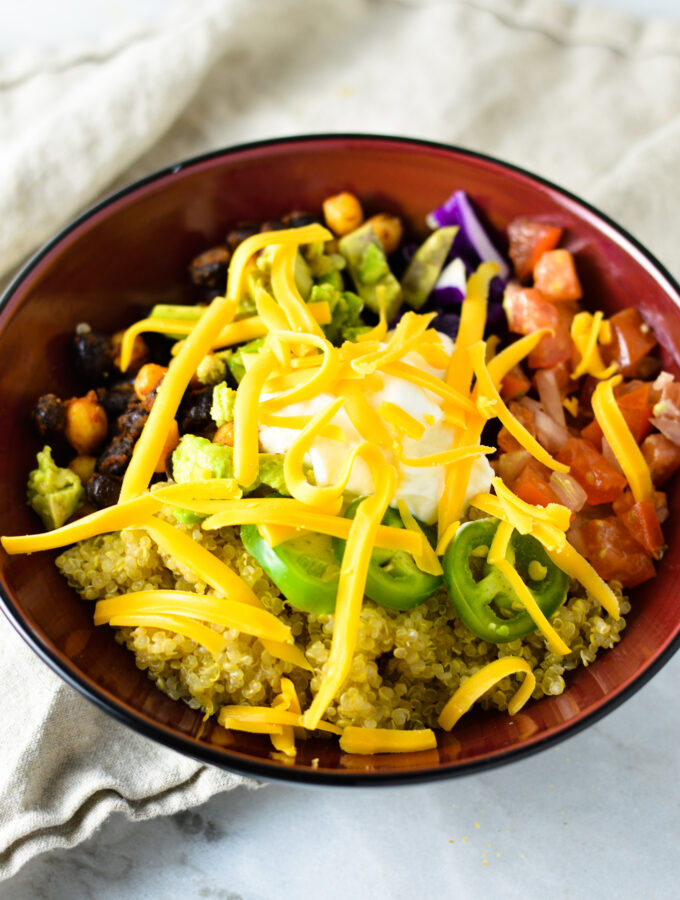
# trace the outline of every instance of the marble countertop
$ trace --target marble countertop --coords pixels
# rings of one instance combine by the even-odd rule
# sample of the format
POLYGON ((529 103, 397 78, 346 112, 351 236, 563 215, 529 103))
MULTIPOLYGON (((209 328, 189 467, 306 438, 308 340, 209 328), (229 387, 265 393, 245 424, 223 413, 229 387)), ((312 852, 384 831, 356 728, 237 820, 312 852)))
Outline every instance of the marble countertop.
MULTIPOLYGON (((52 900, 190 898, 225 900, 289 900, 306 897, 407 900, 427 897, 504 898, 575 900, 595 896, 632 900, 680 897, 680 754, 680 718, 677 701, 680 667, 679 654, 647 685, 621 707, 584 732, 529 759, 484 773, 420 787, 361 790, 299 788, 274 784, 255 791, 237 789, 175 816, 133 824, 117 816, 108 820, 91 839, 72 850, 50 852, 33 860, 0 888, 3 900, 52 900)), ((70 40, 89 41, 107 27, 121 28, 165 10, 174 0, 60 0, 33 0, 2 11, 0 52, 18 47, 57 46, 70 40)), ((646 16, 665 15, 680 19, 678 0, 600 0, 600 5, 646 16)))

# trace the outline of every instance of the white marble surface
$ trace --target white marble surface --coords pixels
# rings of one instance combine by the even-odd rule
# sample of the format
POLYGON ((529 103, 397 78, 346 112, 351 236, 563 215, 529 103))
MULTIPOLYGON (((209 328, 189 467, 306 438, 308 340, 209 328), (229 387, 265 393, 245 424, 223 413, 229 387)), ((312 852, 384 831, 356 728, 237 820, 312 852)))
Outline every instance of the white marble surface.
MULTIPOLYGON (((193 811, 136 825, 113 817, 91 839, 72 851, 54 851, 34 860, 0 888, 2 900, 37 900, 211 898, 218 900, 259 900, 267 898, 413 898, 463 896, 468 900, 480 898, 579 900, 590 896, 630 900, 680 897, 680 762, 680 718, 677 701, 680 654, 638 694, 599 723, 558 746, 519 763, 476 776, 421 787, 364 791, 292 788, 271 784, 256 792, 237 791, 217 797, 193 811)), ((0 15, 0 53, 19 47, 57 47, 94 40, 159 15, 173 5, 172 0, 60 0, 30 0, 21 4, 2 4, 0 15)), ((678 0, 600 0, 600 5, 645 15, 680 17, 678 0)))

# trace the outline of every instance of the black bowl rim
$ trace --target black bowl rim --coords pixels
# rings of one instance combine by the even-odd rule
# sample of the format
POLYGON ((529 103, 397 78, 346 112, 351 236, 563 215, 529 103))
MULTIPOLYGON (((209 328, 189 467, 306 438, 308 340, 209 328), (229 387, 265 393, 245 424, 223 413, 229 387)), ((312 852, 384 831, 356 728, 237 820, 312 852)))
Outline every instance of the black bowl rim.
MULTIPOLYGON (((141 735, 203 763, 243 775, 273 781, 290 782, 312 786, 390 786, 423 783, 482 772, 526 758, 574 736, 613 711, 644 686, 671 658, 680 647, 680 631, 667 645, 633 680, 592 711, 523 747, 499 751, 488 757, 462 763, 428 767, 423 769, 379 773, 289 768, 284 765, 231 755, 228 747, 218 751, 189 739, 158 723, 154 723, 111 700, 104 691, 91 685, 77 673, 64 667, 56 652, 39 638, 24 619, 19 608, 0 585, 0 606, 13 627, 39 657, 68 684, 110 716, 141 735)), ((156 171, 112 193, 90 207, 61 229, 26 262, 7 287, 0 299, 1 313, 22 283, 48 253, 70 233, 107 206, 147 185, 200 164, 246 151, 289 144, 346 141, 369 141, 439 150, 490 163, 525 177, 565 197, 592 214, 629 242, 680 296, 680 285, 661 262, 629 232, 594 206, 553 182, 516 165, 486 154, 455 145, 417 138, 368 133, 333 132, 294 135, 242 143, 195 156, 156 171)))

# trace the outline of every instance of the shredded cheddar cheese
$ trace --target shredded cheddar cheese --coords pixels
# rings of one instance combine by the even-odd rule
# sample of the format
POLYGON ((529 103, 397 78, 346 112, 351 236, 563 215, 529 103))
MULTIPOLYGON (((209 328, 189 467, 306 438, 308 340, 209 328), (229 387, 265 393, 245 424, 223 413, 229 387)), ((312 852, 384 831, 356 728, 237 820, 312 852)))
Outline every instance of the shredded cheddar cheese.
POLYGON ((606 369, 602 360, 597 346, 603 323, 603 314, 600 310, 592 314, 586 311, 581 311, 574 316, 571 326, 571 337, 580 356, 580 360, 571 374, 571 378, 576 380, 587 374, 599 379, 605 379, 611 377, 619 367, 614 363, 606 369))
POLYGON ((341 748, 344 752, 354 754, 405 753, 436 749, 437 744, 436 737, 432 729, 424 729, 402 730, 348 726, 344 729, 339 742, 341 748))
POLYGON ((515 715, 529 699, 534 689, 536 680, 530 666, 523 658, 508 656, 491 662, 467 679, 456 691, 441 712, 438 722, 442 729, 450 731, 462 716, 489 690, 500 681, 509 676, 518 673, 524 673, 525 677, 522 684, 510 701, 508 707, 510 715, 515 715))
POLYGON ((636 502, 642 502, 653 497, 653 485, 649 467, 614 397, 613 388, 622 381, 619 375, 606 381, 601 381, 595 389, 592 399, 592 405, 595 417, 612 449, 629 484, 636 502))

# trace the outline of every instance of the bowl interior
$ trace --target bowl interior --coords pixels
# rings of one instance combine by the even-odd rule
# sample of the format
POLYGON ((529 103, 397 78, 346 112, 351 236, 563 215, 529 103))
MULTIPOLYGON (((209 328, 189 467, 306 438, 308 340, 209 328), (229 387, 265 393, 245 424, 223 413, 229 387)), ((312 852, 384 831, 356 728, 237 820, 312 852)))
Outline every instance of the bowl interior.
MULTIPOLYGON (((0 480, 0 534, 19 534, 37 530, 35 518, 25 504, 25 480, 39 445, 26 415, 37 396, 49 389, 62 397, 78 391, 65 359, 65 344, 76 323, 86 321, 96 330, 112 332, 140 317, 151 303, 185 301, 190 294, 185 268, 195 254, 221 240, 228 229, 240 220, 273 218, 295 209, 317 210, 325 196, 346 188, 361 197, 368 212, 392 211, 420 229, 426 215, 457 187, 465 189, 499 231, 518 215, 542 217, 566 228, 566 245, 576 253, 587 303, 610 313, 630 305, 638 306, 662 344, 665 367, 677 371, 680 364, 680 299, 675 285, 644 251, 597 213, 561 191, 498 162, 445 147, 382 138, 326 137, 253 145, 194 161, 152 178, 116 196, 67 229, 32 262, 10 290, 0 318, 0 385, 6 423, 0 434, 3 471, 0 480)), ((355 782, 452 774, 504 760, 574 730, 625 696, 668 653, 679 631, 678 568, 680 535, 672 518, 665 526, 669 547, 656 579, 633 593, 633 608, 621 643, 589 666, 570 674, 565 694, 530 704, 518 715, 474 711, 462 719, 452 735, 442 735, 437 751, 396 756, 353 757, 341 753, 333 741, 300 741, 297 762, 287 765, 272 758, 269 740, 259 735, 228 733, 212 721, 202 730, 200 714, 161 693, 114 639, 112 631, 92 625, 92 608, 67 587, 53 564, 55 553, 10 557, 0 554, 0 579, 11 619, 51 665, 113 714, 146 733, 194 756, 234 769, 289 779, 355 782)), ((677 504, 680 484, 669 490, 669 505, 677 504)))

